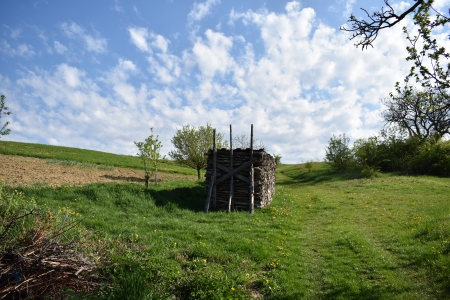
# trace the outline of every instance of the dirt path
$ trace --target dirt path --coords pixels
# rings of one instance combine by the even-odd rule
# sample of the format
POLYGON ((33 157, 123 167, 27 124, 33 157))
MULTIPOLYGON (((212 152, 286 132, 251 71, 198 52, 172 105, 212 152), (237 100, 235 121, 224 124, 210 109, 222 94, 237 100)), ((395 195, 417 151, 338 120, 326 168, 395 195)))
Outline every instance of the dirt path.
MULTIPOLYGON (((86 167, 79 165, 72 166, 55 163, 48 163, 46 159, 41 159, 28 157, 4 155, 0 153, 0 181, 4 180, 7 185, 14 186, 22 185, 27 186, 44 183, 50 186, 73 185, 82 185, 99 182, 129 182, 144 183, 144 171, 138 170, 127 168, 114 168, 113 170, 103 169, 96 167, 86 167)), ((159 177, 162 181, 182 179, 195 180, 198 176, 164 173, 158 173, 159 177)))

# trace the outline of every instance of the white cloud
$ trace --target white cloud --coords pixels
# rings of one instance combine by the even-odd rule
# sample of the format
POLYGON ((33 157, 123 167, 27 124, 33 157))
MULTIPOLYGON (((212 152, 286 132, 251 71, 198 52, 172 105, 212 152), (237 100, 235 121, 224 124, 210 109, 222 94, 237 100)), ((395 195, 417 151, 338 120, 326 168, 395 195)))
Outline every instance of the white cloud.
POLYGON ((232 38, 227 37, 220 33, 208 29, 205 33, 206 41, 198 39, 194 45, 192 50, 195 60, 204 76, 211 77, 218 73, 225 74, 234 63, 234 61, 229 52, 233 44, 232 38))
MULTIPOLYGON (((321 23, 312 8, 302 7, 297 0, 286 4, 284 12, 275 13, 265 9, 230 13, 230 21, 238 22, 258 32, 259 36, 255 38, 244 30, 233 36, 208 28, 193 39, 191 44, 178 52, 172 51, 169 38, 142 27, 128 27, 129 39, 141 52, 141 58, 121 58, 98 77, 75 65, 60 64, 48 71, 37 68, 27 71, 16 82, 0 76, 0 89, 6 89, 18 99, 31 99, 15 108, 19 117, 15 121, 13 131, 22 139, 38 136, 50 143, 128 154, 137 153, 132 141, 144 140, 152 126, 164 144, 164 154, 171 150, 170 140, 176 129, 187 124, 196 126, 210 123, 222 133, 228 133, 229 124, 233 124, 233 132, 249 134, 250 124, 254 124, 255 136, 263 141, 270 153, 282 154, 284 163, 295 163, 302 159, 322 159, 329 137, 333 134, 345 133, 354 139, 376 133, 381 127, 379 99, 387 95, 409 70, 409 63, 404 60, 406 41, 401 29, 403 24, 381 33, 373 48, 363 52, 354 47, 348 33, 342 32, 321 23), (136 62, 145 58, 149 64, 143 67, 136 62)), ((87 33, 73 22, 66 25, 67 37, 78 38, 87 33)), ((190 17, 203 18, 201 7, 196 7, 198 14, 190 17)), ((57 52, 61 45, 55 41, 53 46, 57 52)))
POLYGON ((207 1, 200 3, 195 2, 192 9, 191 10, 188 15, 188 21, 191 23, 195 21, 199 21, 205 17, 205 16, 210 14, 213 6, 216 5, 220 4, 220 0, 207 0, 207 1))
POLYGON ((135 46, 139 48, 142 51, 146 52, 150 51, 150 49, 147 43, 148 34, 148 30, 145 28, 139 27, 132 27, 128 29, 130 36, 131 40, 135 46))
POLYGON ((64 22, 61 26, 61 28, 66 35, 70 38, 74 39, 78 39, 84 42, 87 51, 98 53, 103 53, 107 51, 107 40, 101 37, 97 33, 95 37, 86 33, 84 29, 80 26, 73 22, 69 23, 64 22))
POLYGON ((14 47, 10 45, 7 41, 1 39, 0 44, 0 52, 1 52, 11 57, 15 57, 16 56, 25 58, 29 59, 35 57, 36 53, 31 45, 26 44, 22 43, 14 47))
POLYGON ((57 53, 59 54, 63 54, 67 51, 67 47, 62 44, 58 41, 54 41, 54 47, 57 53))

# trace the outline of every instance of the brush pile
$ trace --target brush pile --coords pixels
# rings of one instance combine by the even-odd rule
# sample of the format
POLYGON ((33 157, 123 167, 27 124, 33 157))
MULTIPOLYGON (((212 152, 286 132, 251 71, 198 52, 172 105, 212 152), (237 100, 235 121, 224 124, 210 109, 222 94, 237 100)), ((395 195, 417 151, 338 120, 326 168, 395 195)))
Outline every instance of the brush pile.
POLYGON ((69 290, 77 293, 82 292, 88 292, 100 287, 100 283, 91 276, 96 267, 93 261, 82 256, 79 251, 80 244, 67 237, 68 231, 77 224, 66 222, 60 223, 57 228, 49 228, 38 216, 33 210, 26 214, 2 220, 0 236, 0 275, 0 299, 31 299, 48 297, 52 299, 57 298, 63 298, 65 293, 69 290), (33 219, 34 225, 32 229, 27 229, 20 224, 28 223, 29 219, 33 219))
MULTIPOLYGON (((270 205, 275 191, 275 174, 276 166, 275 159, 269 154, 264 151, 264 149, 253 150, 253 157, 257 160, 253 163, 254 171, 254 208, 262 208, 270 205)), ((249 209, 250 185, 250 166, 233 176, 233 195, 231 205, 233 209, 249 209)), ((217 157, 216 180, 219 180, 228 173, 224 168, 230 168, 230 150, 224 149, 217 150, 217 157)), ((227 179, 216 186, 217 204, 217 208, 227 208, 230 194, 230 179, 227 179)), ((242 149, 238 148, 233 150, 233 169, 236 169, 250 160, 250 149, 242 149)), ((208 154, 208 163, 205 176, 206 178, 206 188, 208 191, 213 173, 213 150, 209 150, 208 154)))

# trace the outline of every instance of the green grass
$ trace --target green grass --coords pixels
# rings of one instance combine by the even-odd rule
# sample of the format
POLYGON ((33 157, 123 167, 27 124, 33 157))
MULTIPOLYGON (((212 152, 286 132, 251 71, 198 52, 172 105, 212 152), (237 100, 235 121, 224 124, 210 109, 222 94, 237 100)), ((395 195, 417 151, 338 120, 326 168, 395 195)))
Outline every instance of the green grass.
MULTIPOLYGON (((109 153, 91 150, 59 146, 55 146, 39 144, 4 141, 0 141, 0 154, 33 157, 54 160, 58 160, 72 165, 79 164, 87 164, 91 163, 109 168, 113 166, 140 169, 144 169, 140 159, 136 156, 120 155, 109 153)), ((169 173, 178 173, 188 175, 197 175, 196 170, 182 166, 175 162, 167 160, 161 163, 159 171, 169 173)))
POLYGON ((129 295, 128 299, 167 299, 173 295, 180 299, 248 299, 259 296, 265 299, 450 299, 450 179, 427 176, 407 176, 384 173, 373 179, 361 179, 361 173, 332 174, 325 163, 313 163, 312 171, 308 172, 304 165, 279 165, 277 172, 276 194, 270 207, 258 210, 252 216, 245 212, 218 212, 202 213, 206 192, 201 181, 182 181, 164 182, 147 190, 136 184, 96 184, 80 187, 52 187, 16 188, 32 198, 42 207, 79 213, 83 225, 93 233, 91 239, 113 259, 107 270, 111 280, 121 287, 111 296, 116 299, 129 295))

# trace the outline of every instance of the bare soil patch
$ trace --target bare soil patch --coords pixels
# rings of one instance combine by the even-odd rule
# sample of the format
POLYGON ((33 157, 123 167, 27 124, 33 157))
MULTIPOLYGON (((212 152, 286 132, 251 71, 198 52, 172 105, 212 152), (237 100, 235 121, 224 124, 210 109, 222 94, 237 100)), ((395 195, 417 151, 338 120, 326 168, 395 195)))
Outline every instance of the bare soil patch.
MULTIPOLYGON (((0 154, 0 180, 4 180, 8 186, 33 186, 39 184, 45 184, 50 186, 73 185, 84 185, 92 183, 105 182, 132 182, 144 184, 144 171, 127 168, 115 168, 111 170, 94 167, 88 167, 77 164, 73 166, 56 163, 48 163, 46 159, 7 155, 0 154)), ((188 175, 165 173, 158 172, 158 176, 161 181, 178 180, 184 179, 187 180, 197 180, 197 175, 188 175)))

